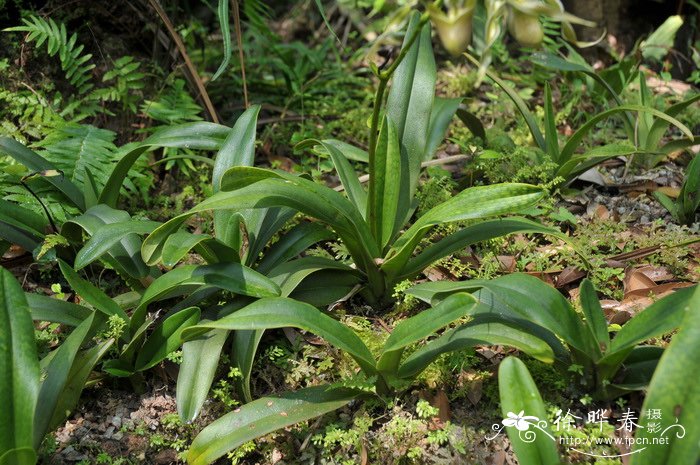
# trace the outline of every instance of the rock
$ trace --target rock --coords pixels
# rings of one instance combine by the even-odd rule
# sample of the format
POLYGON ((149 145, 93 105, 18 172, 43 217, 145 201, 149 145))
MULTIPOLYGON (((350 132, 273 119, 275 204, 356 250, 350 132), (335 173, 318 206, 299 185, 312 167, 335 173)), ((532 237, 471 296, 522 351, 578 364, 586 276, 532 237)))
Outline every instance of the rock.
POLYGON ((165 465, 174 464, 178 462, 178 456, 176 451, 172 449, 164 449, 159 452, 152 458, 153 464, 158 465, 165 465))
POLYGON ((117 428, 120 428, 122 424, 122 418, 118 416, 114 416, 111 421, 112 425, 113 425, 117 428))

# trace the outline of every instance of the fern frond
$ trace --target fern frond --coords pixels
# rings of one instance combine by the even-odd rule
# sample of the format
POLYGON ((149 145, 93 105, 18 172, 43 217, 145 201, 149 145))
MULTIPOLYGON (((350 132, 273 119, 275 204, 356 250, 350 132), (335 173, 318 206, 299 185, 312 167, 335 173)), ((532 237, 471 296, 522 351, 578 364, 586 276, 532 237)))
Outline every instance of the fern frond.
POLYGON ((77 89, 79 94, 85 94, 94 86, 91 82, 92 75, 91 70, 96 66, 90 62, 92 54, 83 54, 84 45, 77 45, 77 34, 73 33, 69 38, 64 23, 57 24, 52 18, 46 19, 36 16, 23 19, 24 25, 5 29, 5 31, 24 32, 28 33, 26 40, 30 42, 35 42, 37 48, 46 43, 48 54, 52 57, 58 54, 60 59, 62 69, 68 81, 77 89))
POLYGON ((171 87, 154 101, 145 101, 140 110, 148 117, 156 121, 168 124, 174 124, 201 120, 202 109, 196 102, 185 88, 185 82, 180 79, 176 79, 171 87))
POLYGON ((99 186, 104 185, 116 161, 115 156, 117 149, 113 142, 116 136, 114 132, 89 125, 84 125, 73 123, 65 123, 48 133, 45 139, 38 143, 34 144, 33 148, 43 148, 38 153, 51 162, 75 183, 81 187, 84 183, 86 169, 89 169, 99 186))

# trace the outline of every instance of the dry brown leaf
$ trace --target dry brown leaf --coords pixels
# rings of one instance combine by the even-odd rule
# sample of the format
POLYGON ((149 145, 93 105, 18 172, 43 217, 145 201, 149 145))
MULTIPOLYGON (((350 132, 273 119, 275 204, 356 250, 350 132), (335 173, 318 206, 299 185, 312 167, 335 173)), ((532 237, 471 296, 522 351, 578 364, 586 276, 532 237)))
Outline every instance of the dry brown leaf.
POLYGON ((577 281, 581 279, 586 276, 585 272, 575 267, 570 266, 566 268, 561 272, 557 278, 556 283, 556 287, 560 288, 577 281))
POLYGON ((638 271, 644 274, 656 283, 673 280, 674 276, 667 268, 662 266, 657 266, 648 265, 638 268, 638 271))
POLYGON ((503 271, 510 273, 514 272, 517 264, 515 257, 511 255, 498 255, 497 258, 500 264, 503 271))
POLYGON ((449 400, 444 390, 440 389, 436 393, 431 402, 432 406, 438 409, 438 417, 439 421, 444 423, 450 421, 451 417, 451 411, 450 407, 449 400))
POLYGON ((675 199, 679 196, 680 192, 680 188, 676 187, 672 187, 662 186, 663 187, 658 187, 656 190, 661 193, 662 193, 667 196, 675 199))
POLYGON ((625 295, 635 291, 644 290, 654 287, 657 284, 645 274, 637 269, 627 269, 625 272, 625 276, 623 282, 623 286, 625 295))

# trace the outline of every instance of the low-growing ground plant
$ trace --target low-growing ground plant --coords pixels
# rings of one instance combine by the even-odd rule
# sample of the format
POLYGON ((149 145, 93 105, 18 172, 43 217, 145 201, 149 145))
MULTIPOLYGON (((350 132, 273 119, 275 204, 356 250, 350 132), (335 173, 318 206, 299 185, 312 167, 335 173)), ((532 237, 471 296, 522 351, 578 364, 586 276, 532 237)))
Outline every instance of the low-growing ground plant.
MULTIPOLYGON (((633 317, 611 339, 608 324, 593 286, 588 280, 584 280, 580 288, 580 301, 583 319, 557 290, 531 275, 513 273, 489 281, 439 282, 420 284, 406 292, 434 305, 453 292, 472 292, 483 305, 474 307, 473 316, 491 316, 495 321, 517 323, 521 330, 546 340, 555 355, 555 364, 564 376, 573 376, 582 390, 597 399, 610 400, 631 391, 642 389, 647 385, 663 349, 652 345, 637 345, 654 337, 660 337, 677 329, 682 322, 684 310, 694 293, 694 288, 682 289, 654 303, 633 317)), ((424 350, 437 343, 432 341, 424 350)))

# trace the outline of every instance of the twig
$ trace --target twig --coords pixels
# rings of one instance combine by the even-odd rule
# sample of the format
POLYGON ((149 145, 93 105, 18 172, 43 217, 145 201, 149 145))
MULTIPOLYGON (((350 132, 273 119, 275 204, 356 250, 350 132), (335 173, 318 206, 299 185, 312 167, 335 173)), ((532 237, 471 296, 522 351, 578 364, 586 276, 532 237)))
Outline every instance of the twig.
POLYGON ((238 0, 232 0, 234 19, 234 26, 235 30, 241 68, 242 81, 244 98, 244 103, 246 110, 249 106, 245 68, 242 38, 239 7, 238 0))
POLYGON ((191 78, 197 88, 199 95, 212 122, 219 123, 219 119, 215 109, 210 99, 203 82, 189 56, 185 46, 180 36, 164 10, 157 0, 149 0, 150 5, 154 8, 166 27, 178 50, 184 61, 191 78))

